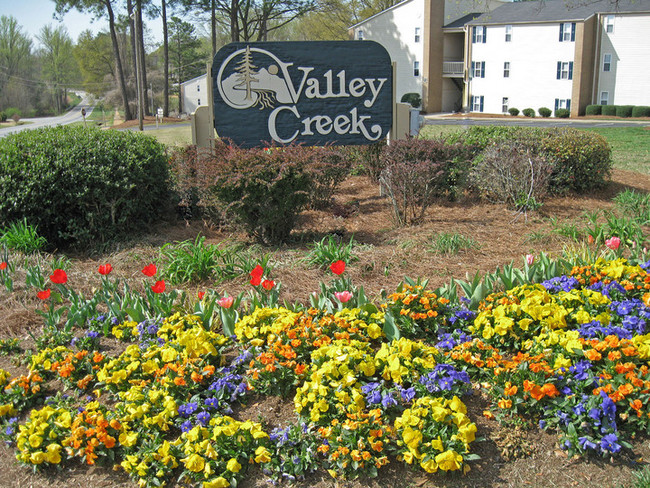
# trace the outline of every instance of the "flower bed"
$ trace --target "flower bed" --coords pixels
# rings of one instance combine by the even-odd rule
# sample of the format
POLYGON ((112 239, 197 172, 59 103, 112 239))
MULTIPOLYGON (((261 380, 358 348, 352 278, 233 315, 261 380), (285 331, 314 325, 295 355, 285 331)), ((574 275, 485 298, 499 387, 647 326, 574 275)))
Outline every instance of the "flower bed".
MULTIPOLYGON (((342 298, 313 301, 330 306, 289 309, 276 306, 277 297, 266 287, 250 309, 233 310, 241 302, 205 295, 192 313, 187 311, 135 321, 104 318, 89 321, 102 341, 75 340, 73 345, 44 347, 31 357, 29 375, 13 378, 0 369, 0 420, 4 439, 15 444, 19 462, 34 467, 80 463, 119 466, 143 487, 161 486, 179 480, 201 487, 235 486, 255 463, 273 481, 296 480, 317 469, 325 469, 334 477, 374 476, 388 463, 404 463, 428 473, 471 470, 477 428, 462 399, 481 390, 488 395, 492 406, 483 415, 505 421, 527 422, 557 433, 559 446, 570 455, 616 455, 631 448, 635 436, 650 429, 650 334, 646 323, 650 315, 650 277, 643 268, 620 259, 574 268, 569 275, 488 295, 475 312, 453 304, 420 285, 404 285, 376 306, 361 299, 359 290, 351 290, 344 303, 362 305, 345 309, 342 298), (295 424, 274 431, 252 419, 237 419, 232 411, 254 394, 277 394, 294 398, 295 424), (235 325, 229 338, 213 330, 205 318, 212 299, 235 325), (100 345, 107 340, 128 342, 122 353, 110 355, 100 345), (66 387, 66 394, 51 395, 55 381, 66 387)), ((142 309, 156 305, 168 311, 169 295, 153 286, 142 309)), ((64 287, 68 278, 55 273, 52 280, 61 296, 78 297, 64 287)), ((252 285, 261 286, 262 273, 256 270, 252 285)), ((46 318, 56 315, 51 305, 46 318)))

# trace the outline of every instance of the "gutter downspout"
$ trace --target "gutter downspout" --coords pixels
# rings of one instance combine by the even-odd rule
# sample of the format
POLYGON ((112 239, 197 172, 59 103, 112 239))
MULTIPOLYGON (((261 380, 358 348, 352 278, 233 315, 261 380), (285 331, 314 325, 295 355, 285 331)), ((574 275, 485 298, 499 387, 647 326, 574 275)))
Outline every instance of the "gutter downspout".
POLYGON ((594 55, 594 70, 592 88, 591 104, 596 104, 597 99, 596 94, 597 94, 599 78, 600 56, 600 50, 602 34, 602 13, 597 13, 596 43, 594 55))

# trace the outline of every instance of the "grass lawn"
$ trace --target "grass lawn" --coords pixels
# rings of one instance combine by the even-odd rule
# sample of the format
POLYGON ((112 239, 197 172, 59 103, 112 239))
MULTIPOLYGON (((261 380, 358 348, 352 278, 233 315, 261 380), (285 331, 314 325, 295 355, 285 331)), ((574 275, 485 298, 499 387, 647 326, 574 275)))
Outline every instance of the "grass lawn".
POLYGON ((147 135, 151 135, 157 138, 159 142, 169 146, 179 146, 193 143, 192 140, 191 126, 175 127, 166 127, 161 124, 159 129, 145 132, 147 135))
POLYGON ((602 135, 606 138, 612 148, 612 157, 615 168, 649 174, 650 172, 650 130, 643 127, 617 127, 613 128, 599 128, 587 129, 602 135))

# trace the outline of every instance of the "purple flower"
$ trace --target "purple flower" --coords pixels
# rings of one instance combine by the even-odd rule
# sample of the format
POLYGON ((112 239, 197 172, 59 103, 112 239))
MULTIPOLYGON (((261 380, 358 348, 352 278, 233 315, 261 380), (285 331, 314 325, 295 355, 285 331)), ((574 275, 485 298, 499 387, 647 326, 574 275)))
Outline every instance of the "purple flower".
POLYGON ((210 413, 206 411, 203 411, 197 415, 197 419, 201 424, 201 425, 205 427, 208 423, 211 417, 210 413))
POLYGON ((185 433, 192 429, 192 422, 189 420, 187 420, 181 424, 181 429, 183 433, 185 433))
POLYGON ((414 398, 416 394, 415 389, 414 387, 411 387, 407 389, 401 389, 400 393, 401 397, 402 400, 406 403, 410 403, 414 398))
POLYGON ((597 444, 591 441, 589 437, 584 436, 578 438, 579 443, 580 447, 584 450, 590 449, 595 450, 599 447, 598 446, 597 444))
POLYGON ((607 451, 613 453, 618 453, 621 449, 621 445, 617 443, 618 437, 613 433, 606 435, 601 439, 600 446, 603 451, 607 451))

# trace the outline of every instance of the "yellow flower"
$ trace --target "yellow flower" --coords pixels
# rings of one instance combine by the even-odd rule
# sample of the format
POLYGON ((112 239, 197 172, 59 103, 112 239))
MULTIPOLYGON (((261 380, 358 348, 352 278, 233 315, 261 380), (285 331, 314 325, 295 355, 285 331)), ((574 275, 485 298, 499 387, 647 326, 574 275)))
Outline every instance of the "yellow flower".
POLYGON ((138 437, 138 433, 136 432, 123 432, 119 435, 119 439, 118 439, 120 444, 126 447, 132 447, 137 441, 138 437))
POLYGON ((421 461, 420 464, 423 469, 427 472, 429 473, 433 473, 437 471, 438 470, 438 466, 435 460, 433 459, 429 459, 426 461, 421 461))
POLYGON ((194 453, 187 458, 182 460, 188 470, 195 472, 202 472, 205 466, 205 461, 203 457, 196 453, 194 453))
POLYGON ((462 456, 453 450, 449 450, 439 454, 435 458, 435 460, 441 470, 447 471, 458 470, 462 465, 462 456))
POLYGON ((241 465, 235 458, 231 458, 228 462, 226 468, 229 471, 236 473, 240 471, 242 466, 241 465))
POLYGON ((45 460, 52 464, 57 464, 61 462, 61 457, 60 453, 62 446, 56 443, 52 443, 47 446, 47 452, 45 455, 45 460))
POLYGON ((416 450, 422 440, 422 434, 419 430, 415 430, 409 427, 406 427, 403 433, 403 437, 405 444, 410 448, 416 450))
POLYGON ((37 448, 41 445, 43 441, 43 437, 35 433, 30 435, 28 439, 29 443, 32 448, 37 448))
POLYGON ((268 462, 271 460, 270 453, 264 446, 260 446, 256 449, 255 454, 255 462, 259 463, 268 462))
POLYGON ((226 479, 222 477, 219 477, 213 480, 203 482, 203 488, 225 488, 229 486, 230 486, 230 484, 226 479))
POLYGON ((376 339, 382 335, 382 330, 379 326, 379 325, 375 323, 372 323, 368 325, 367 330, 368 336, 372 339, 376 339))

